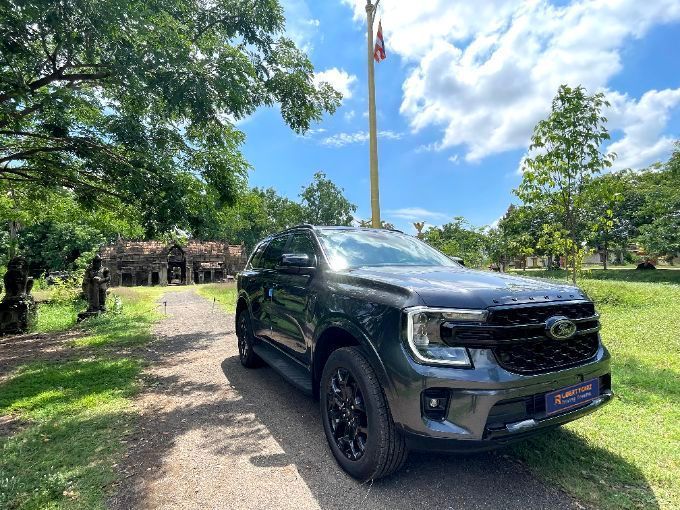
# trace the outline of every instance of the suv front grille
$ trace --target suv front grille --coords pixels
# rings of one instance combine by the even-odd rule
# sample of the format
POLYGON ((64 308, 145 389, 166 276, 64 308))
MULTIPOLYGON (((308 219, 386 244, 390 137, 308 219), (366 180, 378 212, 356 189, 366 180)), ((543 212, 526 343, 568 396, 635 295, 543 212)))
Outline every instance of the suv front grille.
POLYGON ((499 364, 507 371, 524 374, 532 374, 549 371, 578 364, 593 357, 597 352, 599 345, 599 340, 597 332, 582 336, 578 335, 566 340, 557 341, 546 338, 536 341, 520 342, 494 347, 493 351, 499 364))
POLYGON ((489 316, 486 322, 474 324, 448 321, 443 323, 440 330, 442 339, 450 345, 484 348, 490 348, 501 366, 508 371, 521 374, 532 374, 546 372, 580 364, 595 356, 599 347, 599 318, 592 302, 579 301, 575 302, 548 303, 489 308, 489 316), (563 316, 573 320, 577 327, 576 335, 566 340, 554 340, 546 336, 545 324, 548 319, 556 316, 563 316))

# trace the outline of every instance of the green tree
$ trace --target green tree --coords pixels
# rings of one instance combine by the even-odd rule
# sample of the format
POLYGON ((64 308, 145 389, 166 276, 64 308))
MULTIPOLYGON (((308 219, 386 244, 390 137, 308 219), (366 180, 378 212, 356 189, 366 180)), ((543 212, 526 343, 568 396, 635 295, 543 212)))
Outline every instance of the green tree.
POLYGON ((634 185, 637 192, 642 196, 636 216, 636 224, 639 225, 636 240, 649 255, 667 257, 670 262, 680 253, 680 184, 680 142, 677 142, 673 153, 669 161, 662 165, 656 165, 644 172, 637 175, 634 185))
POLYGON ((447 255, 461 257, 467 266, 481 267, 488 260, 487 245, 487 240, 482 228, 477 228, 473 227, 462 217, 455 217, 452 222, 445 224, 440 227, 430 227, 424 233, 424 241, 447 255))
POLYGON ((600 148, 602 143, 610 138, 605 126, 606 120, 600 112, 607 104, 602 93, 588 95, 583 87, 572 88, 562 85, 552 103, 552 111, 548 118, 539 122, 535 128, 530 149, 532 156, 525 158, 523 165, 523 179, 515 194, 528 205, 538 205, 550 211, 559 222, 551 226, 550 235, 563 246, 571 267, 572 281, 576 282, 577 269, 591 230, 585 210, 587 196, 586 187, 593 177, 612 164, 614 155, 603 153, 600 148))
POLYGON ((321 171, 314 174, 312 183, 302 189, 300 196, 302 207, 302 220, 313 225, 339 225, 346 226, 351 225, 356 207, 343 194, 344 190, 335 184, 321 171))
POLYGON ((160 0, 151 2, 138 0, 0 0, 0 179, 10 183, 29 183, 39 188, 70 188, 81 203, 91 204, 109 195, 140 206, 149 236, 187 220, 195 197, 221 204, 233 202, 244 184, 248 165, 239 150, 244 137, 232 124, 263 106, 278 104, 284 120, 294 131, 303 132, 325 112, 334 112, 341 96, 327 84, 315 85, 311 61, 285 36, 283 10, 278 0, 160 0))
POLYGON ((624 173, 608 173, 600 176, 592 180, 586 187, 586 213, 589 218, 592 234, 590 239, 592 246, 602 251, 603 255, 603 270, 608 269, 609 257, 612 247, 623 247, 627 244, 625 224, 625 218, 619 205, 623 200, 626 187, 624 173))
POLYGON ((547 219, 544 212, 535 207, 511 205, 506 213, 499 222, 497 232, 492 232, 493 249, 489 251, 495 254, 494 260, 502 268, 513 259, 518 258, 522 260, 522 267, 526 270, 526 258, 533 255, 543 254, 541 239, 543 224, 547 219))
POLYGON ((75 261, 84 253, 97 249, 101 244, 112 241, 119 236, 138 238, 144 236, 144 230, 139 222, 139 212, 134 208, 121 203, 111 204, 112 209, 99 208, 92 210, 87 210, 73 198, 73 194, 66 190, 53 191, 37 190, 33 186, 13 185, 11 190, 4 189, 7 183, 0 182, 0 221, 13 224, 15 237, 3 236, 0 240, 0 264, 4 266, 9 258, 18 252, 28 259, 31 272, 37 274, 49 270, 73 269, 75 261))

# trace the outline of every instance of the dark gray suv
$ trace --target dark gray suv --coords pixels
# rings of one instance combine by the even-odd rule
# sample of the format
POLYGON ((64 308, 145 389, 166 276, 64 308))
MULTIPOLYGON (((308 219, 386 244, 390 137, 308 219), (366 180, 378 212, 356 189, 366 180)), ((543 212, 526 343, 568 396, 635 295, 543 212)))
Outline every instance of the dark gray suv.
POLYGON ((244 271, 239 274, 236 319, 239 353, 242 364, 248 368, 267 363, 300 390, 319 398, 324 430, 336 460, 349 474, 360 480, 376 479, 394 472, 403 464, 409 449, 447 451, 488 449, 573 420, 594 411, 612 398, 609 355, 599 338, 599 317, 592 302, 577 288, 535 280, 467 269, 414 237, 393 231, 338 227, 315 227, 304 225, 267 238, 256 247, 244 271))

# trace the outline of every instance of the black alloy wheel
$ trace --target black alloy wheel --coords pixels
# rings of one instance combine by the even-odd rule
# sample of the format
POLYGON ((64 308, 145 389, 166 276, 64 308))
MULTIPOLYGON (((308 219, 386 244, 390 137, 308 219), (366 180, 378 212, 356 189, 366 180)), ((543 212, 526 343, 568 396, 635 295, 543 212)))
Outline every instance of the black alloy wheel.
POLYGON ((351 476, 363 482, 387 476, 399 469, 404 463, 408 453, 404 438, 393 421, 385 393, 373 368, 361 348, 357 346, 339 348, 333 351, 324 365, 319 383, 320 409, 324 431, 331 451, 339 465, 351 476))
POLYGON ((357 461, 364 455, 369 432, 365 403, 361 390, 356 380, 348 369, 339 367, 328 381, 327 394, 327 404, 329 425, 338 448, 350 461, 357 461))
POLYGON ((250 322, 249 311, 244 310, 237 316, 236 331, 239 354, 239 358, 242 365, 248 368, 253 368, 261 365, 262 364, 261 360, 253 350, 252 346, 253 342, 253 337, 250 322))

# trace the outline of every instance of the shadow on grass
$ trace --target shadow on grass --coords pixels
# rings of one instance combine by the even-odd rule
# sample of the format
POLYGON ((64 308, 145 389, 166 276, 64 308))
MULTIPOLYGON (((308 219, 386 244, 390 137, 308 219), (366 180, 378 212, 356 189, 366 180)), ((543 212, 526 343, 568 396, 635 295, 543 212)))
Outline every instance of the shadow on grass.
POLYGON ((0 438, 2 453, 0 460, 0 508, 12 509, 27 508, 71 508, 98 508, 107 486, 116 479, 113 466, 122 449, 119 436, 112 434, 112 430, 123 430, 133 418, 123 411, 106 413, 88 413, 37 423, 7 438, 0 438))
POLYGON ((61 363, 39 363, 26 366, 0 386, 0 415, 19 413, 26 425, 23 429, 7 435, 0 434, 0 508, 45 508, 57 504, 75 508, 91 508, 99 505, 107 485, 115 479, 113 465, 123 448, 120 441, 126 425, 132 419, 128 414, 127 397, 133 393, 140 368, 139 362, 125 359, 110 360, 86 360, 61 363))
POLYGON ((30 418, 36 418, 75 413, 107 403, 115 399, 129 396, 135 389, 134 377, 140 372, 141 362, 128 359, 114 360, 84 360, 61 363, 57 362, 47 362, 29 365, 21 369, 0 387, 0 413, 7 414, 19 412, 30 418))
POLYGON ((591 502, 597 508, 637 509, 635 508, 656 509, 660 508, 653 491, 643 474, 637 467, 623 458, 604 449, 591 445, 582 437, 564 428, 558 428, 512 446, 509 451, 525 462, 540 477, 582 500, 591 502))

